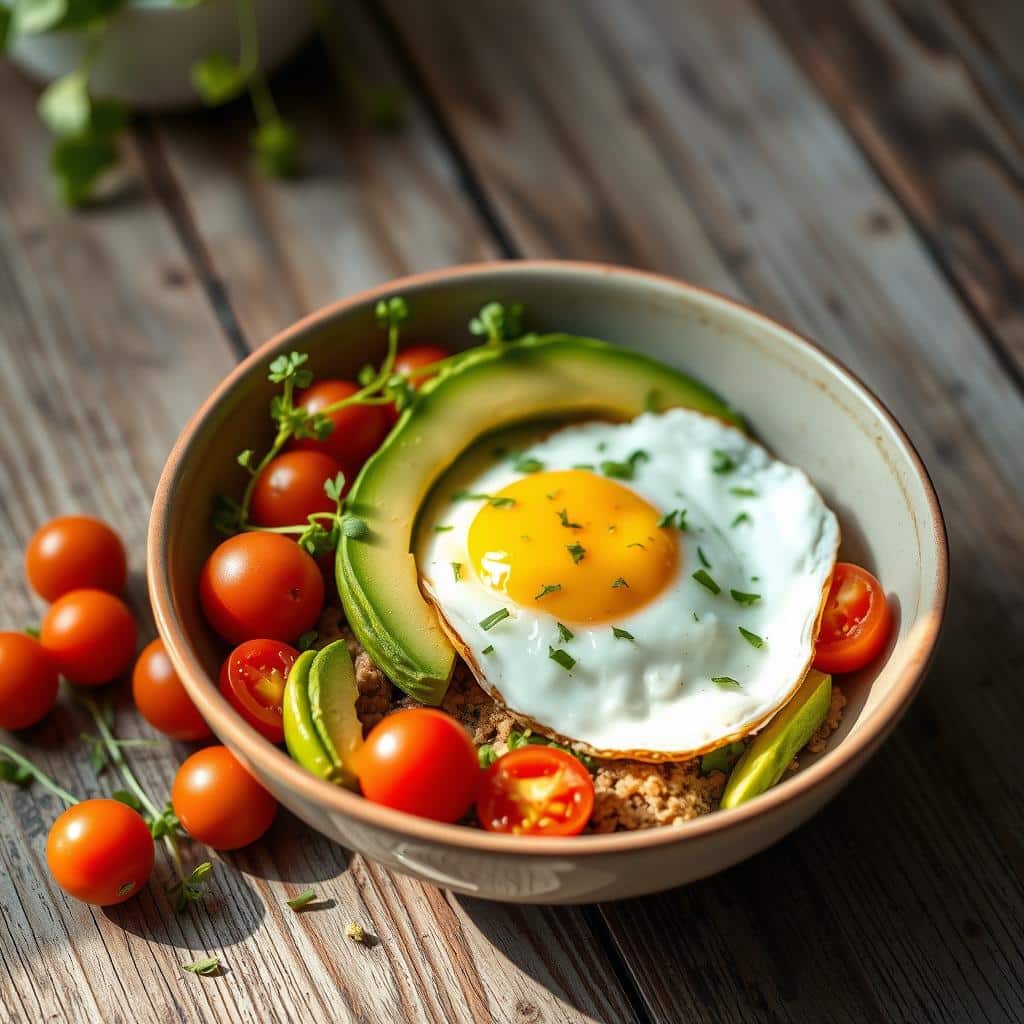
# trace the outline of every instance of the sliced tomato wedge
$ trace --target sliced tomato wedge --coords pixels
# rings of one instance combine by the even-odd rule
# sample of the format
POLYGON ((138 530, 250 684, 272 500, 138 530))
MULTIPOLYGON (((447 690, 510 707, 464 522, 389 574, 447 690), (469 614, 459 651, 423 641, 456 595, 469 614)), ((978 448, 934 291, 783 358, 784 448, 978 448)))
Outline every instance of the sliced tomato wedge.
POLYGON ((581 833, 590 819, 594 798, 594 787, 589 773, 575 757, 560 749, 538 745, 527 745, 509 752, 493 763, 483 776, 477 802, 477 815, 480 823, 486 830, 524 835, 566 836, 581 833))
POLYGON ((244 642, 234 649, 222 666, 219 683, 221 692, 243 718, 258 731, 273 743, 282 743, 284 738, 282 708, 285 684, 292 666, 300 654, 296 649, 280 641, 265 639, 255 639, 244 642))
POLYGON ((845 673, 857 671, 875 659, 881 652, 889 638, 892 622, 891 612, 881 584, 870 572, 854 564, 841 562, 836 564, 830 589, 825 605, 815 652, 814 667, 826 673, 845 673))

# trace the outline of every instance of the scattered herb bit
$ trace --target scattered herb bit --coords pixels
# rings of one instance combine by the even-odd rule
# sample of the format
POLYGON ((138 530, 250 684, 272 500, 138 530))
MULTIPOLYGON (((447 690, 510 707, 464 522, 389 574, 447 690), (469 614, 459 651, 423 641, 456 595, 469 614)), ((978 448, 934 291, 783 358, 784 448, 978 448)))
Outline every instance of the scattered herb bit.
POLYGON ((603 461, 600 465, 602 473, 610 478, 626 480, 633 480, 636 464, 641 461, 649 461, 649 454, 643 450, 636 450, 630 454, 625 462, 611 461, 603 461))
POLYGON ((733 528, 744 523, 752 522, 750 515, 745 511, 739 513, 734 519, 730 525, 733 528))
POLYGON ((619 577, 612 583, 611 588, 614 589, 625 588, 629 589, 629 585, 625 579, 621 577, 619 577))
POLYGON ((583 546, 578 543, 574 543, 565 547, 570 554, 574 564, 578 564, 585 556, 586 550, 583 546))
POLYGON ((517 472, 528 474, 539 472, 545 468, 545 464, 534 457, 526 456, 521 454, 515 457, 513 464, 513 469, 517 472))
POLYGON ((489 630, 498 623, 508 617, 510 613, 507 608, 501 608, 489 615, 479 622, 480 627, 485 631, 489 630))
POLYGON ((678 514, 678 510, 674 510, 664 515, 656 524, 658 528, 663 528, 667 529, 675 526, 676 518, 678 514))
POLYGON ((626 545, 627 549, 636 547, 642 550, 647 550, 644 544, 640 542, 633 542, 626 545))
POLYGON ((516 503, 515 499, 505 496, 500 497, 494 497, 489 500, 490 507, 501 508, 513 507, 516 503))
POLYGON ((317 898, 315 891, 310 889, 286 901, 287 905, 293 910, 298 911, 305 907, 317 898))
POLYGON ((721 589, 717 583, 703 568, 692 574, 692 578, 711 592, 716 595, 720 593, 721 589))
POLYGON ((635 641, 634 635, 624 629, 612 626, 613 636, 617 639, 623 639, 631 641, 635 641))
POLYGON ((195 867, 188 876, 179 882, 167 888, 167 893, 172 900, 175 912, 182 913, 190 903, 200 902, 204 897, 207 878, 213 870, 213 865, 209 862, 203 862, 195 867))
POLYGON ((31 626, 26 626, 23 631, 27 635, 38 640, 41 636, 41 632, 39 628, 31 626))
POLYGON ((756 489, 749 487, 734 486, 729 488, 729 493, 735 496, 740 497, 755 498, 760 495, 756 489))
POLYGON ((557 491, 547 492, 545 496, 547 500, 555 500, 559 492, 557 491))
POLYGON ((564 527, 572 529, 582 529, 582 524, 575 522, 569 520, 566 508, 558 511, 558 515, 561 525, 564 527))
MULTIPOLYGON (((168 801, 160 814, 149 821, 151 836, 156 840, 169 836, 175 837, 184 836, 184 831, 179 820, 174 812, 172 803, 168 801)), ((212 868, 212 864, 207 871, 207 862, 198 866, 199 874, 193 873, 189 880, 190 885, 197 886, 197 899, 202 897, 202 884, 212 868)), ((119 794, 115 792, 114 797, 119 799, 119 794)))
POLYGON ((721 689, 734 690, 738 690, 742 689, 742 685, 738 681, 731 677, 727 676, 717 676, 712 678, 712 682, 721 689))
POLYGON ((574 633, 561 623, 559 622, 557 626, 561 642, 567 642, 573 639, 574 633))
POLYGON ((759 636, 741 626, 737 626, 738 630, 741 636, 751 644, 755 649, 760 649, 764 647, 765 641, 759 636))
POLYGON ((755 575, 750 577, 751 581, 754 582, 758 582, 760 579, 760 577, 755 575))
POLYGON ((592 773, 596 766, 594 759, 568 746, 561 744, 542 735, 535 734, 529 729, 522 731, 511 729, 507 741, 509 751, 528 745, 540 745, 562 750, 579 760, 592 773))
POLYGON ((479 747, 477 752, 479 764, 481 769, 486 769, 497 760, 498 755, 491 744, 486 744, 479 747))
POLYGON ((482 651, 482 654, 486 655, 494 652, 494 648, 493 644, 486 646, 482 651))
POLYGON ((700 619, 696 610, 692 611, 693 621, 699 623, 700 619))
POLYGON ((734 589, 730 589, 731 598, 739 604, 748 606, 755 603, 761 599, 761 595, 753 593, 744 592, 734 589))
POLYGON ((435 533, 439 533, 448 532, 454 529, 454 525, 437 525, 433 528, 435 533))
POLYGON ((607 448, 607 442, 602 441, 597 444, 596 449, 599 453, 603 453, 607 448))
POLYGON ((365 930, 359 923, 353 922, 347 922, 344 928, 344 932, 347 937, 358 943, 365 943, 367 938, 365 930))
POLYGON ((700 546, 697 547, 697 552, 699 560, 704 568, 711 568, 711 564, 700 546))
POLYGON ((578 470, 594 471, 596 467, 591 463, 576 463, 578 464, 573 464, 571 468, 578 470))
POLYGON ((34 777, 34 773, 24 766, 6 759, 0 759, 0 781, 14 784, 19 786, 23 786, 30 782, 34 777))
POLYGON ((736 469, 736 463, 733 457, 726 451, 719 449, 712 449, 712 471, 717 474, 726 474, 736 469))
POLYGON ((458 583, 461 579, 462 564, 457 562, 452 562, 451 565, 453 572, 454 581, 458 583))
POLYGON ((486 493, 478 492, 474 492, 467 490, 461 490, 454 493, 451 497, 451 501, 486 500, 492 500, 493 496, 486 493))
POLYGON ((541 589, 534 597, 534 601, 539 600, 550 593, 559 591, 563 588, 561 584, 542 584, 541 589))
POLYGON ((181 965, 183 970, 187 972, 203 976, 209 976, 218 973, 220 969, 220 962, 218 957, 206 957, 198 960, 193 963, 181 965))
POLYGON ((297 649, 301 652, 311 649, 316 643, 318 639, 318 632, 315 630, 310 630, 300 635, 296 643, 297 649))
POLYGON ((577 661, 570 655, 566 651, 549 646, 549 658, 554 661, 567 671, 571 671, 577 661))

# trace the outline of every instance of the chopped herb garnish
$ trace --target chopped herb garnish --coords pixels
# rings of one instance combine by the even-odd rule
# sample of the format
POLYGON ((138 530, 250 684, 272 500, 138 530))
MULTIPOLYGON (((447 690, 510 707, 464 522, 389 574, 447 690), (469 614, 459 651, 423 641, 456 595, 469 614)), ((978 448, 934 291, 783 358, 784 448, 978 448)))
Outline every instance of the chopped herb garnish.
POLYGON ((500 497, 493 497, 489 499, 490 506, 496 508, 505 508, 514 506, 516 503, 515 499, 505 496, 500 497))
POLYGON ((566 508, 558 512, 559 519, 562 526, 573 529, 582 529, 582 524, 575 522, 569 520, 566 508))
POLYGON ((712 682, 721 689, 736 690, 742 689, 742 685, 738 681, 731 677, 727 676, 717 676, 712 678, 712 682))
POLYGON ((490 630, 495 625, 509 616, 509 611, 505 608, 500 608, 479 622, 480 627, 485 631, 490 630))
POLYGON ((636 547, 642 550, 647 550, 644 544, 640 542, 633 542, 626 545, 627 549, 636 547))
POLYGON ((692 574, 692 578, 711 592, 716 595, 720 593, 721 589, 717 583, 703 568, 692 574))
POLYGON ((741 636, 745 639, 756 649, 760 649, 764 646, 765 642, 763 638, 739 625, 738 630, 741 636))
POLYGON ((555 500, 559 492, 557 491, 547 492, 545 496, 547 500, 555 500))
POLYGON ((460 581, 461 577, 461 571, 462 567, 461 563, 456 562, 452 562, 451 565, 453 572, 454 581, 456 582, 460 581))
POLYGON ((756 498, 760 495, 756 489, 749 487, 734 486, 729 488, 729 493, 735 496, 740 497, 756 498))
POLYGON ((515 459, 513 463, 513 469, 517 472, 529 474, 544 470, 545 464, 536 458, 520 454, 515 459))
POLYGON ((535 601, 540 599, 550 593, 559 591, 563 588, 561 584, 555 584, 551 585, 547 584, 542 584, 540 591, 533 597, 535 601))
POLYGON ((725 474, 733 471, 736 467, 736 463, 733 457, 727 452, 720 449, 712 449, 712 455, 713 459, 712 464, 712 471, 717 474, 725 474))
POLYGON ((588 463, 576 463, 578 464, 573 464, 571 468, 577 470, 583 470, 592 471, 596 468, 594 464, 588 463))
POLYGON ((574 564, 578 564, 585 556, 586 550, 583 546, 578 543, 574 543, 565 547, 570 554, 574 564))
POLYGON ((692 614, 693 618, 694 621, 699 623, 700 619, 697 612, 693 610, 692 614))
POLYGON ((701 563, 704 568, 710 568, 711 564, 700 546, 698 546, 697 551, 698 557, 701 563))
POLYGON ((596 449, 599 453, 603 453, 607 448, 607 442, 601 442, 597 443, 596 449))
POLYGON ((573 639, 574 635, 572 631, 567 628, 566 626, 559 622, 557 626, 561 642, 567 642, 573 639))
POLYGON ((671 528, 675 526, 676 518, 678 514, 678 510, 674 510, 664 515, 656 524, 658 528, 671 528))
POLYGON ((761 595, 753 593, 744 592, 731 588, 730 593, 733 600, 742 605, 752 605, 761 599, 761 595))
POLYGON ((498 755, 491 744, 485 744, 478 748, 478 760, 481 769, 486 769, 497 760, 498 755))
POLYGON ((554 661, 567 671, 571 671, 577 661, 570 655, 566 651, 549 646, 549 658, 554 661))
POLYGON ((752 522, 751 516, 745 511, 739 513, 734 519, 730 525, 733 528, 744 523, 752 522))
POLYGON ((629 585, 625 579, 621 577, 619 577, 612 583, 611 588, 614 589, 625 588, 629 588, 629 585))
POLYGON ((755 575, 750 577, 751 581, 754 582, 758 582, 760 579, 760 577, 755 575))
POLYGON ((633 480, 636 464, 640 461, 649 461, 649 454, 643 450, 636 450, 630 454, 625 462, 611 461, 603 461, 600 467, 603 474, 613 479, 633 480))
POLYGON ((317 898, 314 890, 310 889, 286 901, 288 906, 292 909, 298 911, 312 902, 317 898))
POLYGON ((493 644, 486 646, 482 651, 482 654, 486 655, 494 652, 494 648, 493 644))
POLYGON ((623 639, 631 641, 635 641, 635 637, 629 632, 618 627, 612 627, 613 636, 618 639, 623 639))
POLYGON ((437 533, 447 532, 454 529, 454 525, 436 525, 434 528, 434 532, 437 533))
POLYGON ((476 492, 472 492, 468 490, 460 490, 451 496, 452 501, 485 500, 489 500, 493 497, 486 493, 476 492))

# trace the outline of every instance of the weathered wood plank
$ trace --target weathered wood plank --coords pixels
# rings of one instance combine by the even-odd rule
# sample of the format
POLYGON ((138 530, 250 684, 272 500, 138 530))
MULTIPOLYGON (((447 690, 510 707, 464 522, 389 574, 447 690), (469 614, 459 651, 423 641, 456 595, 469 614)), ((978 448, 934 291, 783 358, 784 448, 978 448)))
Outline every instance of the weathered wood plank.
POLYGON ((518 5, 514 47, 508 47, 508 11, 498 2, 430 8, 394 0, 384 5, 508 232, 523 252, 625 259, 708 283, 722 284, 815 336, 879 389, 918 443, 944 498, 957 576, 942 655, 907 724, 837 806, 773 852, 688 890, 603 910, 657 1020, 703 1011, 719 1019, 1015 1019, 1022 996, 1016 971, 1024 916, 1017 730, 1024 714, 1020 693, 1004 683, 1021 663, 1021 455, 1024 410, 1018 392, 900 207, 758 13, 746 3, 518 5))
POLYGON ((1024 386, 1024 197, 1024 136, 1015 140, 991 110, 968 61, 958 50, 951 17, 940 5, 901 0, 892 4, 867 0, 858 4, 824 5, 798 0, 766 0, 763 9, 903 204, 969 305, 991 334, 993 343, 1020 384, 1024 386))

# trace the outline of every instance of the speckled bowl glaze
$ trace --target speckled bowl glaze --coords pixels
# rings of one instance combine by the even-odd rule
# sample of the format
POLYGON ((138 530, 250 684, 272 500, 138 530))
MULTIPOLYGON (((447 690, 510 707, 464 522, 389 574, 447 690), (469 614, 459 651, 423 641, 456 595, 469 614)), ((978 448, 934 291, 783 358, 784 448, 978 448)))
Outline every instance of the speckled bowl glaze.
POLYGON ((398 871, 477 897, 519 902, 573 903, 621 898, 673 887, 715 873, 761 850, 796 828, 840 791, 892 731, 917 691, 935 647, 947 596, 947 549, 940 509, 927 473, 909 440, 881 403, 843 367, 795 332, 733 301, 669 278, 617 267, 579 263, 523 261, 458 267, 395 281, 327 307, 280 333, 239 366, 202 405, 171 453, 155 497, 148 544, 149 584, 157 625, 186 688, 218 736, 284 805, 328 837, 398 871), (223 648, 202 621, 196 592, 200 568, 215 542, 208 520, 213 494, 244 484, 234 454, 268 437, 266 364, 277 354, 294 349, 309 352, 314 371, 353 376, 366 361, 379 359, 384 346, 372 319, 375 301, 392 293, 405 295, 413 314, 411 336, 457 347, 470 343, 465 324, 486 301, 524 302, 530 328, 588 333, 646 353, 705 381, 745 413, 760 439, 780 457, 806 469, 840 517, 844 537, 841 557, 869 565, 887 586, 896 616, 896 634, 877 666, 843 682, 850 701, 842 726, 823 755, 803 758, 801 770, 764 795, 734 810, 718 812, 677 827, 566 839, 522 838, 439 824, 383 808, 310 775, 241 720, 219 694, 215 682, 223 648))

